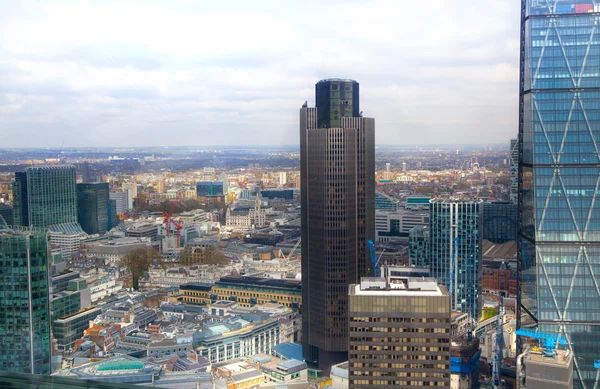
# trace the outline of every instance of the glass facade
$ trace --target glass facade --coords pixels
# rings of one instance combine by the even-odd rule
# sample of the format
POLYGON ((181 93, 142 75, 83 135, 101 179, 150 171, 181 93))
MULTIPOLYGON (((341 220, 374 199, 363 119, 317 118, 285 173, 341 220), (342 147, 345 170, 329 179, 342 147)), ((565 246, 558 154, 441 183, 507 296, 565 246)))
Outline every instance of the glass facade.
POLYGON ((197 196, 221 196, 225 194, 223 182, 198 182, 196 185, 196 192, 197 196))
POLYGON ((47 240, 45 231, 20 229, 16 228, 12 230, 0 229, 0 371, 50 375, 51 366, 49 280, 47 254, 47 240))
POLYGON ((465 201, 448 199, 442 200, 435 199, 430 201, 430 264, 431 274, 440 284, 445 285, 451 296, 453 309, 467 313, 477 320, 482 306, 482 297, 481 293, 482 275, 481 261, 482 257, 482 230, 481 226, 482 210, 482 201, 465 201))
POLYGON ((409 258, 411 266, 424 267, 429 267, 430 263, 430 257, 429 253, 430 245, 430 234, 428 226, 414 226, 409 232, 409 258))
POLYGON ((496 202, 492 203, 483 203, 483 239, 489 240, 498 244, 517 240, 518 230, 518 204, 515 204, 506 202, 496 202))
POLYGON ((26 168, 24 172, 16 172, 13 187, 13 192, 15 211, 15 221, 16 225, 46 228, 54 225, 66 223, 77 223, 76 168, 71 165, 50 165, 46 166, 37 166, 26 168))
POLYGON ((378 210, 394 211, 398 211, 399 207, 399 201, 394 199, 387 195, 376 191, 375 196, 375 209, 378 210))
POLYGON ((341 128, 342 117, 360 117, 359 100, 359 83, 353 80, 331 79, 326 79, 318 82, 315 87, 316 93, 317 123, 317 128, 341 128))
POLYGON ((553 331, 565 334, 568 341, 568 348, 574 352, 575 384, 577 388, 596 388, 598 371, 594 366, 600 344, 600 211, 596 199, 600 186, 600 153, 598 147, 600 140, 600 45, 598 4, 592 1, 524 0, 522 4, 520 118, 520 262, 520 298, 525 311, 538 323, 541 331, 553 331))
POLYGON ((107 232, 109 224, 109 183, 79 183, 77 186, 77 192, 78 220, 83 230, 89 234, 103 234, 107 232))

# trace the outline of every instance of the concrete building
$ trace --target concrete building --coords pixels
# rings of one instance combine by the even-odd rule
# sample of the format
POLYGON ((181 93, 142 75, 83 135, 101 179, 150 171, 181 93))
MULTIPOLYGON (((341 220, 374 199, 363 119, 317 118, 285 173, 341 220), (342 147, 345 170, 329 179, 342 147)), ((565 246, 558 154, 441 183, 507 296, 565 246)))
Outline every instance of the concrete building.
POLYGON ((574 384, 573 379, 573 353, 569 351, 558 350, 555 358, 546 357, 538 352, 529 352, 523 357, 521 366, 517 366, 517 380, 521 380, 519 388, 524 389, 572 389, 574 384))
POLYGON ((223 277, 213 285, 198 283, 185 284, 180 286, 180 293, 183 302, 207 305, 220 300, 229 300, 236 301, 238 305, 245 307, 252 307, 257 305, 275 302, 294 310, 302 311, 302 295, 301 290, 302 286, 301 281, 293 279, 274 279, 255 277, 235 277, 230 276, 223 277))
POLYGON ((129 207, 128 192, 124 191, 118 191, 114 192, 109 192, 109 200, 114 200, 116 204, 115 211, 117 215, 123 214, 130 209, 129 207))
POLYGON ((375 216, 376 238, 377 242, 385 242, 397 240, 402 238, 407 239, 412 228, 419 226, 428 226, 430 217, 429 212, 423 211, 418 211, 400 210, 395 212, 383 211, 377 211, 375 216))
POLYGON ((362 117, 359 107, 359 84, 352 80, 328 79, 316 83, 316 108, 309 108, 306 103, 300 110, 301 202, 302 260, 303 324, 303 348, 304 358, 311 363, 316 363, 327 372, 332 365, 347 359, 348 345, 347 286, 368 274, 370 261, 367 240, 375 240, 375 129, 374 119, 362 117))
POLYGON ((389 279, 383 278, 363 278, 360 283, 349 287, 349 385, 349 389, 368 388, 426 387, 430 386, 450 388, 450 346, 451 312, 450 297, 444 286, 438 286, 435 280, 430 278, 396 278, 391 283, 389 279))

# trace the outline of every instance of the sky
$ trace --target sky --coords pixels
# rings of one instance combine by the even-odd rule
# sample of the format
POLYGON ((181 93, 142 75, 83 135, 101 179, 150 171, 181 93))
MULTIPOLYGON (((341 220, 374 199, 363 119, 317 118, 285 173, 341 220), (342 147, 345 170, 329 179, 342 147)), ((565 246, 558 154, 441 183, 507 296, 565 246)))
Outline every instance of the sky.
POLYGON ((324 78, 353 78, 360 83, 360 110, 376 120, 376 143, 384 145, 421 144, 488 144, 508 142, 518 131, 519 0, 413 0, 345 0, 276 0, 60 1, 30 1, 0 0, 0 147, 59 147, 64 140, 64 147, 130 146, 298 145, 298 113, 305 100, 314 107, 314 84, 324 78))

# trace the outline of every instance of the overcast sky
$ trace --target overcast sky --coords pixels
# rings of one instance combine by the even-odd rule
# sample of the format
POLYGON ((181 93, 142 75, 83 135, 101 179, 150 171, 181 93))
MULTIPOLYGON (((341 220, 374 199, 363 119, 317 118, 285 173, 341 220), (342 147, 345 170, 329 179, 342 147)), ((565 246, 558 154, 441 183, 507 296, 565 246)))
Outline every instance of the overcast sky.
POLYGON ((219 145, 292 145, 298 143, 298 111, 304 101, 314 106, 314 85, 320 78, 352 78, 359 82, 363 115, 376 118, 376 140, 378 144, 478 143, 503 143, 516 135, 518 118, 519 0, 407 0, 377 1, 300 0, 80 1, 32 1, 0 0, 0 147, 59 147, 90 146, 219 145))

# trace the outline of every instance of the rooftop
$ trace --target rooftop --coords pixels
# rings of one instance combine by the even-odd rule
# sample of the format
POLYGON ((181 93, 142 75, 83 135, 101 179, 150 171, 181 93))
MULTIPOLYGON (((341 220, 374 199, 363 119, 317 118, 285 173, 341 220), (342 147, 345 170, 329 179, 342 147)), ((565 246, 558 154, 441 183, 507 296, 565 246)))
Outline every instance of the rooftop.
POLYGON ((551 367, 555 366, 564 367, 568 367, 571 362, 573 355, 569 350, 556 350, 556 357, 554 358, 544 356, 542 353, 530 352, 525 356, 525 360, 532 361, 539 365, 546 365, 551 367))
POLYGON ((394 279, 389 283, 385 278, 367 277, 363 277, 360 284, 350 285, 350 294, 355 295, 393 296, 441 296, 448 294, 444 291, 437 285, 436 279, 422 277, 418 278, 414 277, 405 277, 407 278, 398 277, 394 279))

